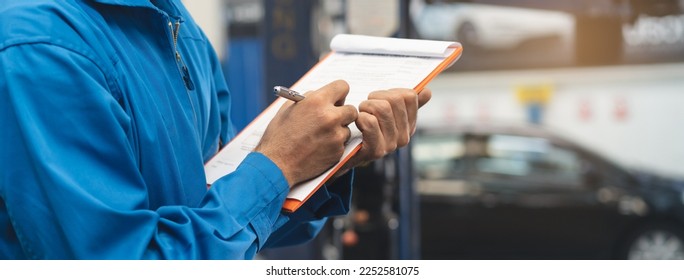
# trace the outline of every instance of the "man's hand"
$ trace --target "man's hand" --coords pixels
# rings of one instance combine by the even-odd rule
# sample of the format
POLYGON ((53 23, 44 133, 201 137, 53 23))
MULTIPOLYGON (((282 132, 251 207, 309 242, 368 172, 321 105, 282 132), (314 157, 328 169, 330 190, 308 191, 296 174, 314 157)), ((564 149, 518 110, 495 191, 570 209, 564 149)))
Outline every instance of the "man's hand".
POLYGON ((392 89, 390 90, 372 92, 366 101, 362 102, 359 107, 359 113, 356 124, 363 135, 362 148, 338 171, 337 176, 362 163, 378 159, 408 144, 411 137, 416 131, 417 110, 431 99, 432 92, 428 89, 424 89, 418 94, 409 89, 392 89))
POLYGON ((255 149, 269 158, 281 169, 288 182, 291 186, 319 175, 339 161, 344 151, 344 144, 350 138, 349 124, 357 120, 358 114, 357 109, 350 105, 343 105, 349 90, 349 85, 343 81, 335 81, 313 92, 308 93, 305 99, 297 103, 289 102, 282 107, 268 126, 259 144, 255 149))

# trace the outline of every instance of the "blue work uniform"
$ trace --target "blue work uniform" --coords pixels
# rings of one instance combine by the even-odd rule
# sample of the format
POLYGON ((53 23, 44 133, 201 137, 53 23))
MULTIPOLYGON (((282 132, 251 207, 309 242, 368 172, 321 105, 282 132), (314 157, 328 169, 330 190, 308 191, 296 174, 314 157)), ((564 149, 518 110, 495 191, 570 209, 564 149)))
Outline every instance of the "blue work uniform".
POLYGON ((348 209, 351 188, 350 175, 322 189, 294 214, 282 214, 281 208, 289 187, 280 169, 263 154, 251 153, 235 172, 219 180, 208 190, 203 166, 235 133, 229 119, 230 97, 218 60, 208 41, 179 0, 21 0, 0 0, 0 242, 0 259, 159 259, 250 259, 262 248, 301 242, 316 236, 326 216, 344 214, 348 209))

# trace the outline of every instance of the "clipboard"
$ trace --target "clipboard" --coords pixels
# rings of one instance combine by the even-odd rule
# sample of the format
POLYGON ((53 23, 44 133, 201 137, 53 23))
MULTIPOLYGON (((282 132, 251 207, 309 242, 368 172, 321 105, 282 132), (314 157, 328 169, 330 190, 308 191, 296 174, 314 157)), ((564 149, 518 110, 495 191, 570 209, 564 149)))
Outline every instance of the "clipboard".
MULTIPOLYGON (((345 103, 356 106, 365 99, 369 93, 376 90, 392 88, 411 88, 419 92, 437 75, 455 63, 461 55, 463 50, 461 44, 456 42, 393 38, 343 34, 334 37, 330 45, 332 51, 313 67, 290 88, 301 93, 315 90, 335 80, 343 79, 349 84, 350 90, 345 103)), ((264 131, 279 109, 288 100, 279 97, 211 159, 205 165, 205 171, 208 187, 220 178, 236 170, 240 163, 258 144, 264 131)), ((343 166, 362 146, 362 134, 353 124, 349 125, 352 135, 339 162, 321 175, 292 187, 282 208, 283 212, 294 212, 343 166)))

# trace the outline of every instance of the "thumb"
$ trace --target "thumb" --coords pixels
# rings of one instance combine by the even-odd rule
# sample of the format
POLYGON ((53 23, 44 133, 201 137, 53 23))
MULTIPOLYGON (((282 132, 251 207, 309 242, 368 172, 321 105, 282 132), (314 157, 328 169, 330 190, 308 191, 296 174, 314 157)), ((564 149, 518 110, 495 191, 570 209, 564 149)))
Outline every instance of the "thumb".
POLYGON ((431 98, 432 97, 432 93, 430 89, 426 88, 423 88, 418 95, 418 102, 419 108, 426 104, 431 98))

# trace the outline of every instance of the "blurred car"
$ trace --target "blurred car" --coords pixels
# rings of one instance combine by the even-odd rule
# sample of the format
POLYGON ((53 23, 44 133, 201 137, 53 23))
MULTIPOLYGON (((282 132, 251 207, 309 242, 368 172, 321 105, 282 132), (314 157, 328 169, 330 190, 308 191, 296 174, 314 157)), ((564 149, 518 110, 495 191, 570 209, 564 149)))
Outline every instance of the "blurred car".
POLYGON ((461 42, 465 48, 473 47, 483 49, 491 49, 495 50, 512 49, 524 43, 539 39, 559 39, 568 40, 573 36, 574 24, 574 17, 564 12, 468 3, 448 3, 440 1, 428 4, 415 0, 411 8, 413 23, 419 36, 424 39, 443 40, 455 40, 461 42))
POLYGON ((419 131, 413 139, 412 153, 418 177, 417 192, 420 197, 421 253, 424 259, 684 259, 684 188, 683 183, 628 170, 590 151, 540 128, 526 127, 463 126, 419 131))

